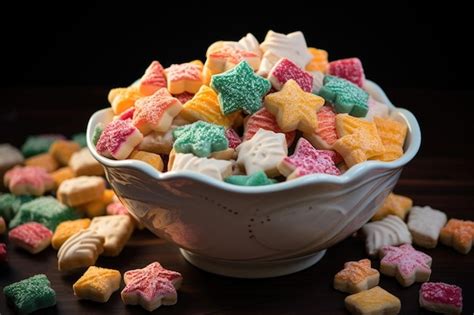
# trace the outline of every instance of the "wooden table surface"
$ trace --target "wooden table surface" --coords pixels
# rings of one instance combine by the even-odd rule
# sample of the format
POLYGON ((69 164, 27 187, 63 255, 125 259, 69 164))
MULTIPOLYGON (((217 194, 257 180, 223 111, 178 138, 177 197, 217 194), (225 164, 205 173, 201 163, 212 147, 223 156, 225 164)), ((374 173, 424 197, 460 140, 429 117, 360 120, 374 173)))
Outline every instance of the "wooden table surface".
MULTIPOLYGON (((153 261, 158 261, 167 268, 181 272, 185 280, 179 292, 178 304, 174 306, 163 306, 155 312, 161 314, 347 314, 344 307, 345 294, 331 288, 333 277, 343 266, 344 262, 366 258, 363 239, 350 237, 328 250, 324 258, 314 266, 292 275, 270 279, 252 280, 226 278, 202 271, 187 263, 179 253, 177 248, 144 230, 135 233, 119 257, 115 258, 99 258, 97 265, 117 269, 122 273, 129 269, 140 268, 153 261)), ((444 156, 436 158, 421 154, 406 167, 394 192, 410 196, 417 205, 428 205, 446 212, 449 217, 474 220, 474 165, 471 159, 453 156, 444 156)), ((108 303, 104 304, 78 300, 72 293, 72 285, 79 275, 63 275, 57 271, 56 251, 50 248, 37 255, 32 255, 10 247, 7 264, 0 265, 0 287, 38 273, 45 273, 49 278, 57 294, 57 306, 39 311, 38 314, 147 314, 141 307, 123 306, 119 292, 114 293, 108 303)), ((26 134, 56 131, 58 125, 68 134, 73 132, 93 110, 91 104, 104 97, 104 90, 72 101, 76 103, 87 100, 83 108, 69 107, 51 109, 50 113, 33 109, 26 104, 34 99, 44 102, 48 94, 63 95, 57 90, 37 89, 15 95, 9 88, 5 104, 13 109, 2 117, 1 132, 17 123, 17 131, 3 136, 1 140, 19 144, 26 134), (35 117, 45 119, 40 125, 26 123, 35 121, 35 117)), ((424 251, 433 257, 431 280, 452 283, 462 287, 464 300, 464 314, 474 314, 474 251, 464 256, 443 244, 434 249, 424 251)), ((402 303, 402 314, 430 314, 418 307, 418 291, 421 285, 415 284, 408 288, 401 287, 395 279, 381 275, 380 286, 399 297, 402 303)), ((11 309, 6 306, 4 296, 0 293, 0 314, 11 314, 11 309)), ((378 268, 379 260, 372 260, 374 267, 378 268)), ((435 152, 436 148, 425 148, 426 152, 435 152)), ((0 242, 6 242, 6 236, 0 236, 0 242)), ((52 98, 57 102, 62 98, 52 98)))

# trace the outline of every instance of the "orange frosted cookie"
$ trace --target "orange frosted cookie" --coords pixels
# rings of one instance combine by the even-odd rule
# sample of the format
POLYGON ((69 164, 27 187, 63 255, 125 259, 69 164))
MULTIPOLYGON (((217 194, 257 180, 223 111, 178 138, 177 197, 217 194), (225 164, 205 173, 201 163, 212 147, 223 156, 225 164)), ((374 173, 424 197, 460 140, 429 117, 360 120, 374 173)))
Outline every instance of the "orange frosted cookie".
POLYGON ((339 139, 347 135, 353 134, 357 129, 361 128, 365 128, 372 129, 376 130, 376 127, 374 123, 352 116, 348 114, 336 114, 336 128, 339 139))
POLYGON ((385 290, 378 286, 372 288, 372 289, 360 292, 346 297, 345 302, 346 309, 352 314, 369 315, 392 315, 399 314, 401 307, 401 303, 399 299, 385 290))
POLYGON ((405 124, 392 119, 386 118, 374 117, 374 121, 378 132, 383 144, 385 148, 385 152, 381 155, 373 158, 383 161, 392 161, 398 159, 404 154, 403 147, 407 132, 407 127, 405 124))
POLYGON ((73 287, 74 295, 80 298, 94 301, 104 303, 108 301, 113 292, 117 291, 120 287, 121 279, 120 271, 111 269, 101 268, 94 266, 90 266, 87 270, 74 284, 73 287))
POLYGON ((407 214, 413 206, 413 200, 407 197, 401 195, 397 195, 393 193, 390 193, 385 200, 383 204, 372 218, 373 222, 374 221, 380 220, 389 215, 395 215, 399 217, 404 220, 407 214))
POLYGON ((167 78, 167 86, 170 93, 175 94, 180 94, 186 92, 194 94, 197 92, 203 83, 202 74, 202 70, 203 66, 201 61, 195 61, 187 63, 179 64, 174 64, 164 70, 167 78))
POLYGON ((70 159, 73 154, 74 153, 80 150, 81 148, 79 144, 73 141, 61 140, 55 140, 57 141, 53 142, 49 150, 49 152, 56 160, 60 165, 68 165, 70 159))
POLYGON ((58 169, 59 168, 59 164, 53 156, 49 153, 44 153, 29 158, 25 160, 25 165, 28 166, 38 167, 42 168, 48 172, 52 172, 58 169))
POLYGON ((310 71, 319 71, 323 73, 326 73, 328 69, 328 54, 326 50, 310 47, 309 46, 308 51, 312 56, 311 60, 306 66, 305 70, 310 71))
POLYGON ((474 238, 474 221, 466 221, 455 219, 450 219, 445 227, 442 228, 440 234, 440 241, 444 244, 452 247, 458 251, 464 254, 469 253, 472 247, 474 238))
POLYGON ((317 113, 317 117, 318 123, 317 127, 314 131, 309 133, 305 133, 304 136, 314 146, 319 149, 323 149, 330 150, 333 144, 337 141, 338 137, 336 126, 336 115, 331 106, 323 106, 317 113))
POLYGON ((65 221, 59 224, 56 229, 52 238, 51 244, 54 249, 59 249, 64 243, 68 239, 73 235, 80 231, 80 230, 88 228, 90 224, 91 220, 86 218, 87 219, 82 219, 65 221))
POLYGON ((161 64, 157 61, 153 61, 146 70, 144 74, 140 80, 139 87, 139 91, 142 95, 146 96, 151 95, 161 88, 166 87, 167 85, 164 69, 161 64))
POLYGON ((371 268, 371 263, 369 259, 363 259, 358 261, 349 261, 344 264, 344 269, 339 272, 335 275, 334 282, 334 287, 335 289, 343 292, 354 293, 370 289, 378 285, 380 276, 379 272, 375 269, 371 268))
POLYGON ((118 115, 125 111, 134 105, 136 100, 143 96, 139 91, 136 86, 131 86, 124 88, 115 88, 111 90, 108 95, 108 100, 111 105, 113 111, 115 115, 118 115))

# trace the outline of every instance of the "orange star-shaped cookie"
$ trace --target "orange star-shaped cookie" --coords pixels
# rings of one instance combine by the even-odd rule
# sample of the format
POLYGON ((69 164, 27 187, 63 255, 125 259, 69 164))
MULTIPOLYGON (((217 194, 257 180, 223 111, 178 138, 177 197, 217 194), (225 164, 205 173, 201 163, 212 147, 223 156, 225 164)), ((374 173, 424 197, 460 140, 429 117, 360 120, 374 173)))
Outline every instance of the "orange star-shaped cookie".
POLYGON ((246 60, 253 70, 257 70, 260 63, 260 57, 256 53, 249 51, 244 50, 234 46, 224 44, 222 46, 214 50, 208 54, 207 59, 205 65, 213 74, 217 74, 231 69, 239 63, 244 60, 246 60))
POLYGON ((334 282, 334 288, 339 291, 351 293, 356 293, 362 291, 367 290, 378 285, 380 276, 379 272, 375 269, 371 268, 371 261, 368 259, 364 259, 357 261, 349 261, 344 264, 344 269, 339 272, 335 275, 334 282))
POLYGON ((316 113, 324 104, 324 99, 318 96, 303 91, 295 80, 291 79, 285 83, 282 89, 278 92, 269 94, 265 97, 264 102, 266 107, 276 118, 278 124, 283 132, 287 132, 295 130, 300 130, 307 133, 314 131, 317 126, 317 117, 316 113))
POLYGON ((399 217, 404 220, 407 214, 413 206, 413 202, 410 198, 392 193, 390 193, 385 200, 383 204, 372 218, 373 221, 381 220, 385 217, 389 215, 395 215, 399 217))
POLYGON ((467 254, 471 250, 474 240, 474 221, 466 221, 455 219, 450 219, 445 227, 441 230, 440 235, 440 239, 442 243, 448 246, 452 247, 463 254, 467 254))
POLYGON ((378 117, 375 117, 374 120, 377 130, 385 147, 385 152, 381 155, 373 158, 383 161, 392 161, 398 159, 404 154, 403 147, 407 132, 407 127, 405 124, 392 119, 386 119, 378 117))
POLYGON ((201 61, 197 60, 188 63, 178 64, 172 64, 169 68, 165 69, 165 74, 167 78, 167 85, 168 89, 171 94, 180 94, 186 92, 194 94, 198 91, 200 87, 203 83, 202 74, 203 65, 201 61))
POLYGON ((134 105, 136 100, 143 96, 139 91, 137 86, 132 86, 124 88, 115 88, 111 90, 108 95, 108 100, 111 105, 113 111, 115 115, 120 114, 134 105))

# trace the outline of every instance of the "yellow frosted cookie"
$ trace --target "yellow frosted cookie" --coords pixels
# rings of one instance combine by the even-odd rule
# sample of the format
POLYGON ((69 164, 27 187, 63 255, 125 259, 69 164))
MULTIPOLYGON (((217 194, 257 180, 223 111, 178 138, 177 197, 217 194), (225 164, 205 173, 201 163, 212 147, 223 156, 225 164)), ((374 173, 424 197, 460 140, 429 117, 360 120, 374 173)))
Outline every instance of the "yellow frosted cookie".
POLYGON ((353 294, 345 298, 345 303, 346 307, 351 314, 358 314, 362 315, 366 314, 375 315, 394 315, 399 313, 401 308, 401 303, 399 299, 385 290, 378 286, 371 289, 354 294, 353 294))
POLYGON ((120 271, 111 269, 101 268, 94 266, 90 266, 87 270, 74 284, 73 287, 74 294, 81 299, 85 299, 103 303, 107 302, 112 294, 120 288, 121 276, 120 271))
POLYGON ((338 137, 341 138, 344 136, 354 133, 357 129, 362 128, 371 128, 375 127, 374 123, 352 116, 348 114, 337 114, 336 117, 336 129, 338 137))
POLYGON ((374 121, 378 132, 383 144, 385 148, 385 152, 381 155, 375 157, 372 159, 377 159, 383 161, 391 161, 395 160, 399 158, 403 155, 403 147, 407 132, 407 126, 404 124, 395 120, 387 118, 374 117, 374 121))
POLYGON ((393 193, 390 193, 385 200, 383 204, 372 218, 373 221, 381 220, 389 215, 395 215, 399 217, 404 220, 407 214, 413 206, 413 201, 409 198, 401 195, 397 195, 393 193))
POLYGON ((308 51, 312 56, 311 60, 306 66, 305 70, 308 71, 319 71, 323 73, 326 73, 328 69, 328 55, 327 51, 320 49, 310 47, 309 46, 308 51))
POLYGON ((124 88, 115 88, 111 90, 108 95, 108 100, 111 105, 113 111, 115 115, 120 114, 134 105, 136 100, 143 96, 140 93, 137 86, 132 86, 124 88))
POLYGON ((71 167, 63 167, 51 173, 52 178, 53 176, 54 184, 54 190, 56 190, 62 182, 68 179, 75 177, 75 175, 71 167))
POLYGON ((65 140, 55 140, 50 147, 49 152, 56 160, 60 165, 68 165, 70 159, 73 154, 81 149, 80 145, 77 142, 65 140))
POLYGON ((159 171, 163 171, 164 166, 163 161, 160 155, 157 154, 144 151, 133 151, 129 158, 129 159, 133 159, 142 161, 150 165, 154 168, 159 171))
POLYGON ((178 64, 174 64, 169 67, 165 69, 165 74, 167 78, 167 85, 168 89, 171 94, 180 94, 186 92, 194 94, 197 92, 203 83, 202 74, 203 65, 201 61, 197 60, 188 63, 178 64))
POLYGON ((52 238, 52 247, 57 250, 58 249, 73 235, 83 229, 87 229, 89 227, 91 220, 86 218, 87 219, 82 219, 65 221, 59 224, 56 229, 52 238))

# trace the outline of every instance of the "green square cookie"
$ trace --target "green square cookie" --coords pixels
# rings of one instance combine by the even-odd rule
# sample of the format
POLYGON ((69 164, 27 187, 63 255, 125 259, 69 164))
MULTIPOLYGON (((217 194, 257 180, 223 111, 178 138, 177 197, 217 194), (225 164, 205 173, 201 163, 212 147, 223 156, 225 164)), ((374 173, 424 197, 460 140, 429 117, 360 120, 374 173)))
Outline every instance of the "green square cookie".
POLYGON ((59 139, 63 139, 64 137, 60 135, 56 135, 50 134, 52 135, 45 135, 29 136, 24 144, 22 145, 21 150, 24 156, 28 157, 48 152, 50 147, 53 142, 59 139))
POLYGON ((34 197, 25 195, 21 196, 16 196, 12 194, 2 194, 0 197, 0 216, 4 218, 7 222, 11 220, 17 213, 21 205, 34 199, 34 197))

